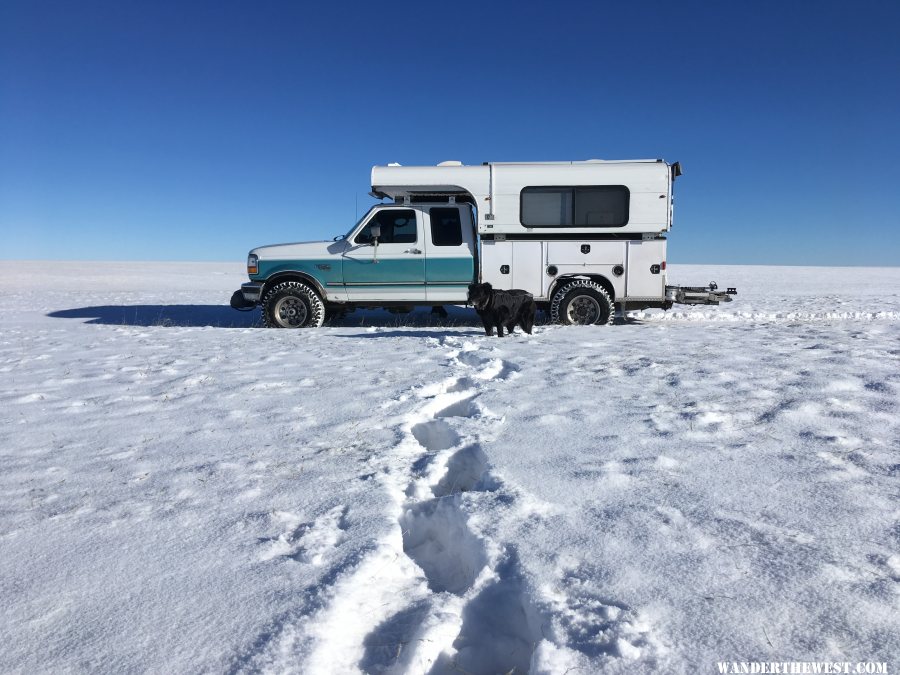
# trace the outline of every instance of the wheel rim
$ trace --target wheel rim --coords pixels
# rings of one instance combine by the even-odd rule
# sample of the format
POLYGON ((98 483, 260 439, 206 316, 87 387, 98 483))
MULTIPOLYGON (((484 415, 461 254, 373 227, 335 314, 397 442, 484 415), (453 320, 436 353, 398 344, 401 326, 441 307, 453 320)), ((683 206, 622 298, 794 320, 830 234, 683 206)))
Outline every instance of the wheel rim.
POLYGON ((304 302, 296 297, 288 296, 277 301, 274 308, 274 317, 279 325, 287 328, 302 327, 306 322, 308 315, 308 311, 304 302))
POLYGON ((588 295, 578 295, 570 301, 566 310, 566 314, 570 323, 584 325, 597 323, 601 315, 601 308, 599 302, 594 298, 588 295))

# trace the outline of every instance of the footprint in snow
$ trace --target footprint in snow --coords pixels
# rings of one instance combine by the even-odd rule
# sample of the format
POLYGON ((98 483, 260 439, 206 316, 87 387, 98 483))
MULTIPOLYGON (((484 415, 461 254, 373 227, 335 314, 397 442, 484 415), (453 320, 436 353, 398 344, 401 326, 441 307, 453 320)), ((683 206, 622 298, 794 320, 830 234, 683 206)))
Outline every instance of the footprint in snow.
POLYGON ((341 505, 333 508, 311 522, 304 522, 299 514, 285 511, 275 511, 271 518, 286 529, 275 538, 265 540, 268 545, 258 558, 263 562, 277 558, 287 558, 300 562, 318 566, 324 563, 328 553, 344 540, 347 525, 345 521, 347 511, 346 507, 341 505))
POLYGON ((577 570, 571 570, 563 575, 551 600, 552 621, 567 646, 590 657, 603 656, 626 659, 635 659, 660 650, 653 636, 650 624, 635 610, 626 604, 609 598, 593 590, 591 584, 592 573, 583 575, 577 570))

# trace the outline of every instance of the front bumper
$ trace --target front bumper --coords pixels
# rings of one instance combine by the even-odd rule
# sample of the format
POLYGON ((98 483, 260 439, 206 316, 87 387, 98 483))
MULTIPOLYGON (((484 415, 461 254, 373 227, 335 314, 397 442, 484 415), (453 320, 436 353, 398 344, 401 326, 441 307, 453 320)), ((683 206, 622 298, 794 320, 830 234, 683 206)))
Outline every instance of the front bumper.
POLYGON ((234 292, 231 298, 230 304, 232 308, 240 310, 247 310, 252 308, 259 304, 261 294, 263 286, 263 282, 249 282, 242 284, 240 289, 234 292))

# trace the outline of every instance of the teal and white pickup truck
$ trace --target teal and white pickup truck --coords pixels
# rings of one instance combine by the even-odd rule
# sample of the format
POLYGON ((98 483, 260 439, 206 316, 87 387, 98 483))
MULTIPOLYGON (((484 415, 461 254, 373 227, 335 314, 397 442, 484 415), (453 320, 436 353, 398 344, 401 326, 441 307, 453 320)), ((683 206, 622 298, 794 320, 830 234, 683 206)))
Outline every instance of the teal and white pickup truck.
POLYGON ((376 204, 349 232, 331 241, 264 246, 250 250, 247 265, 250 280, 232 295, 231 307, 245 310, 261 304, 266 326, 292 328, 321 326, 330 313, 342 313, 358 307, 404 308, 466 303, 469 283, 488 282, 498 289, 518 288, 530 292, 555 322, 585 324, 610 324, 616 310, 671 306, 673 302, 712 304, 730 300, 734 290, 720 292, 714 287, 675 287, 666 285, 666 234, 672 226, 672 186, 681 166, 658 160, 605 161, 591 160, 579 162, 503 163, 464 166, 457 161, 422 167, 378 166, 372 169, 372 197, 393 200, 376 204))
POLYGON ((265 325, 280 327, 320 326, 330 310, 344 310, 359 306, 404 307, 465 303, 468 285, 475 279, 477 252, 471 207, 465 204, 378 205, 372 208, 349 233, 330 242, 301 243, 259 247, 251 251, 248 258, 248 271, 251 281, 242 285, 239 295, 233 298, 232 305, 251 306, 258 303, 263 305, 265 325))

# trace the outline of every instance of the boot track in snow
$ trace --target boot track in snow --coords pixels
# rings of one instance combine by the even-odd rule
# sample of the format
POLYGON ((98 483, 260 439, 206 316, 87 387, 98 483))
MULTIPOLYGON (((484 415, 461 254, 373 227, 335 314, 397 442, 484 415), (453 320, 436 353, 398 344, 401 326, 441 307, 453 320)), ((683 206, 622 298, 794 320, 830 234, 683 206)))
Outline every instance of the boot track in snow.
MULTIPOLYGON (((381 485, 393 497, 396 525, 388 536, 377 541, 352 565, 345 564, 319 588, 318 601, 279 623, 255 654, 242 662, 255 671, 322 674, 338 672, 451 674, 530 673, 542 640, 547 652, 556 654, 555 663, 575 663, 585 655, 636 658, 647 649, 656 652, 648 628, 630 608, 614 601, 585 595, 576 569, 554 584, 553 590, 531 588, 523 576, 516 544, 493 540, 482 531, 491 529, 484 516, 521 507, 528 496, 503 481, 492 469, 487 450, 503 420, 478 402, 485 385, 511 377, 519 367, 489 354, 476 343, 455 337, 428 340, 430 347, 446 350, 450 377, 420 387, 397 401, 413 401, 413 409, 396 424, 399 441, 389 452, 375 460, 381 485)), ((296 528, 270 543, 266 556, 289 555, 315 561, 317 551, 302 554, 299 542, 311 539, 310 533, 296 528)), ((313 549, 326 547, 339 539, 343 510, 335 509, 317 524, 313 549)))
MULTIPOLYGON (((400 422, 401 440, 382 461, 381 483, 395 497, 397 526, 391 538, 381 541, 352 569, 339 576, 322 592, 330 598, 314 613, 284 621, 246 665, 255 670, 312 673, 355 672, 420 672, 435 675, 454 672, 528 672, 534 650, 541 637, 536 611, 524 585, 515 548, 485 540, 470 527, 467 506, 480 497, 516 499, 492 471, 483 443, 491 438, 489 429, 503 421, 484 409, 477 400, 485 383, 508 378, 518 367, 501 359, 484 356, 476 344, 453 337, 429 340, 430 346, 447 350, 447 364, 454 374, 440 382, 425 385, 412 394, 417 406, 400 422)), ((302 534, 297 531, 272 542, 266 556, 293 553, 302 534)))

